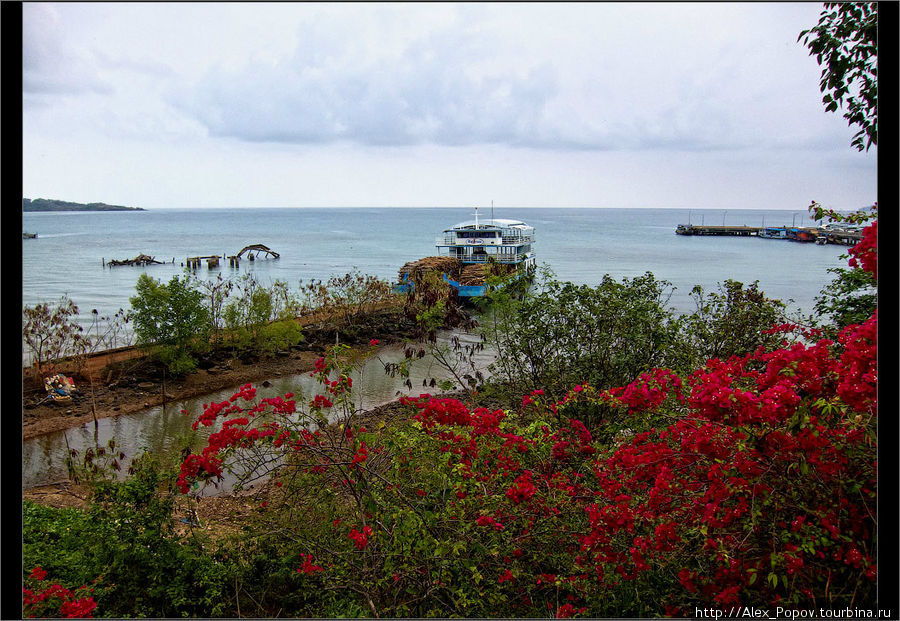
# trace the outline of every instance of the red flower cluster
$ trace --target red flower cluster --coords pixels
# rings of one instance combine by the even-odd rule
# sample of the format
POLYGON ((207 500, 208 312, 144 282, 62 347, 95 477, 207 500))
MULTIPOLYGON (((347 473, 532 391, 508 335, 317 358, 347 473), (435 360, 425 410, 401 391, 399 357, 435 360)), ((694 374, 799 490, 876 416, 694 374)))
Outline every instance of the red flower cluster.
POLYGON ((852 256, 849 262, 850 267, 858 267, 872 274, 877 281, 877 220, 864 229, 861 240, 847 252, 852 256))
POLYGON ((482 515, 477 518, 476 523, 480 526, 492 526, 496 530, 501 530, 504 528, 503 524, 495 519, 494 517, 486 515, 482 515))
POLYGON ((229 398, 229 401, 233 403, 240 398, 246 401, 251 401, 255 398, 257 390, 248 383, 240 388, 240 390, 229 398))
MULTIPOLYGON (((25 617, 36 617, 59 616, 65 618, 92 618, 92 614, 97 605, 92 596, 79 597, 78 592, 84 593, 89 591, 88 587, 84 586, 73 591, 59 584, 52 584, 46 588, 37 592, 28 588, 23 588, 23 612, 25 617)), ((39 582, 46 578, 47 572, 38 566, 33 569, 29 578, 39 582)))
POLYGON ((684 399, 680 392, 682 385, 682 380, 669 369, 654 369, 650 372, 642 373, 637 380, 622 388, 611 389, 607 394, 613 397, 633 411, 643 411, 660 406, 670 394, 674 395, 680 403, 684 403, 684 399))
POLYGON ((304 560, 302 567, 301 567, 296 570, 298 573, 311 574, 317 572, 324 571, 323 567, 316 565, 312 563, 313 557, 311 554, 302 553, 301 555, 304 560))
POLYGON ((585 606, 579 609, 575 609, 572 604, 567 603, 561 606, 557 609, 555 617, 558 618, 571 618, 577 614, 580 614, 587 610, 585 606))
POLYGON ((348 535, 348 538, 354 541, 356 548, 361 550, 367 548, 369 537, 373 532, 370 526, 364 526, 361 533, 354 527, 348 535))
POLYGON ((352 462, 354 464, 365 462, 368 457, 368 449, 365 442, 361 442, 359 447, 354 455, 352 462))
POLYGON ((536 490, 531 478, 532 475, 530 471, 526 471, 516 478, 513 485, 506 491, 506 497, 515 504, 518 504, 533 497, 536 490))
POLYGON ((329 400, 329 399, 322 395, 316 395, 313 400, 310 401, 310 407, 316 409, 330 408, 333 406, 333 402, 329 400))

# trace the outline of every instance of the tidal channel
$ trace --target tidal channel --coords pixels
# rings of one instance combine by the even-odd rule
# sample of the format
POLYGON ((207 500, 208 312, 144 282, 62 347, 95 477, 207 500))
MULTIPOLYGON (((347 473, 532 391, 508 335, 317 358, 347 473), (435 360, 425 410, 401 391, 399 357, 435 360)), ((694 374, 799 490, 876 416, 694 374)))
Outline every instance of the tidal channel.
MULTIPOLYGON (((240 386, 189 399, 171 402, 134 413, 99 419, 97 425, 91 422, 79 427, 43 435, 23 442, 22 485, 26 488, 66 481, 69 477, 65 459, 73 449, 81 460, 87 450, 107 446, 110 439, 115 440, 115 452, 124 452, 125 458, 118 461, 122 478, 132 459, 146 451, 157 455, 164 463, 178 459, 178 454, 187 443, 194 451, 202 448, 208 436, 221 428, 222 418, 210 427, 199 426, 196 431, 191 429, 192 423, 203 410, 203 404, 228 400, 240 386), (191 415, 182 414, 183 409, 191 415)), ((431 355, 411 360, 409 368, 409 389, 406 377, 392 377, 385 372, 385 364, 399 362, 405 359, 401 346, 380 347, 375 356, 364 361, 351 375, 353 382, 353 400, 355 411, 365 411, 391 402, 403 395, 438 394, 441 389, 422 386, 433 378, 438 381, 450 378, 450 373, 431 355)), ((308 372, 270 380, 268 388, 254 382, 257 399, 280 396, 292 391, 299 408, 322 390, 308 372)), ((484 374, 494 355, 486 349, 474 356, 476 367, 484 374)), ((233 480, 228 478, 218 489, 212 488, 204 495, 222 494, 230 491, 233 480)), ((461 334, 460 339, 465 345, 479 342, 477 336, 461 334)), ((443 335, 439 342, 447 343, 448 335, 443 335)))

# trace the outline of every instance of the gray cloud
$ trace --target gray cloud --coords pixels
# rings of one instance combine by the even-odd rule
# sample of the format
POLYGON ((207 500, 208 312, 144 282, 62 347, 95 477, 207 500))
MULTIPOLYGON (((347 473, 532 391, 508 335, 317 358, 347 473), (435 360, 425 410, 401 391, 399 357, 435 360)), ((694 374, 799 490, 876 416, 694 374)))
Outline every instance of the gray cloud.
POLYGON ((814 20, 814 8, 760 9, 751 4, 672 5, 614 4, 589 5, 524 5, 509 9, 496 5, 372 5, 348 9, 336 6, 268 5, 258 11, 239 5, 164 5, 158 11, 141 4, 103 5, 72 11, 62 5, 26 4, 25 93, 30 105, 55 100, 48 95, 115 92, 117 102, 89 100, 85 105, 122 111, 122 131, 129 134, 158 126, 149 117, 163 115, 166 126, 249 143, 309 144, 346 143, 376 146, 492 144, 548 150, 742 150, 750 147, 792 145, 807 149, 844 142, 822 119, 815 66, 794 39, 805 18, 784 26, 784 17, 802 9, 814 20), (108 16, 107 30, 97 29, 97 15, 108 16), (208 21, 209 29, 199 32, 190 25, 208 21))
POLYGON ((521 4, 165 3, 30 3, 25 5, 24 181, 27 195, 79 198, 105 188, 108 202, 148 205, 323 205, 457 205, 492 198, 519 205, 715 206, 804 205, 812 198, 852 206, 868 201, 875 185, 875 150, 862 156, 848 148, 852 132, 839 116, 824 114, 818 89, 819 68, 796 40, 797 32, 816 23, 819 6, 805 3, 525 3, 521 4))
POLYGON ((43 96, 74 95, 88 93, 109 93, 112 89, 99 75, 91 60, 84 57, 73 47, 68 45, 59 18, 51 6, 37 3, 24 5, 23 34, 23 90, 26 100, 35 99, 39 102, 43 96))
POLYGON ((761 132, 739 115, 763 115, 774 98, 788 98, 789 92, 754 98, 747 62, 747 49, 736 48, 726 37, 687 47, 691 35, 671 30, 659 16, 640 58, 626 52, 616 26, 597 24, 561 40, 555 49, 546 41, 566 31, 565 21, 543 29, 531 22, 534 45, 524 37, 495 37, 483 14, 467 7, 441 28, 418 36, 391 38, 399 20, 396 14, 375 15, 375 25, 363 21, 320 18, 301 25, 293 52, 274 61, 248 60, 240 67, 220 65, 210 67, 199 81, 184 83, 169 92, 169 103, 206 127, 211 135, 247 141, 308 144, 346 142, 377 146, 432 144, 451 146, 490 144, 558 150, 678 149, 683 150, 736 150, 759 144, 761 132))
POLYGON ((400 55, 370 58, 361 51, 339 49, 342 41, 315 27, 304 29, 294 55, 274 64, 249 64, 236 72, 219 67, 210 71, 200 83, 171 93, 171 102, 206 125, 212 135, 234 137, 242 140, 310 143, 344 141, 383 146, 428 143, 448 145, 495 143, 541 146, 559 139, 558 132, 547 131, 545 120, 548 102, 559 92, 549 65, 533 67, 519 75, 503 71, 485 71, 478 68, 485 43, 475 36, 438 35, 407 44, 400 55))

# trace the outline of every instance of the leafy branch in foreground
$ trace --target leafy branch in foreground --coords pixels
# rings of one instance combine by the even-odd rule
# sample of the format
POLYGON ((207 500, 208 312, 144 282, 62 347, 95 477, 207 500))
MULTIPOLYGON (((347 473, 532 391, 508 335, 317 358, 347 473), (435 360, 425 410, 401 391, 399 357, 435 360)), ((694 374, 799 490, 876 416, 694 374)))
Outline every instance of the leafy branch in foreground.
POLYGON ((877 33, 878 21, 878 2, 826 2, 817 26, 801 32, 797 39, 803 41, 822 68, 820 85, 826 110, 833 113, 846 105, 844 116, 850 126, 855 126, 859 128, 851 143, 859 151, 868 150, 871 145, 877 145, 878 129, 877 33))

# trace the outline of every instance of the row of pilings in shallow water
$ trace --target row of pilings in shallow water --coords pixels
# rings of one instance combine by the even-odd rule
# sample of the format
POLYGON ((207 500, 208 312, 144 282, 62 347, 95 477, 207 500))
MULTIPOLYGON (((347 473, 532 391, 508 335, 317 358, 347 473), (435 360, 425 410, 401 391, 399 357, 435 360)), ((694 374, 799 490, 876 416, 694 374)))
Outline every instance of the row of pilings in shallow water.
MULTIPOLYGON (((266 258, 279 259, 280 254, 262 244, 254 244, 245 247, 234 255, 212 255, 187 257, 186 262, 188 268, 193 269, 199 268, 204 260, 207 264, 207 268, 211 269, 219 267, 220 259, 228 258, 230 267, 237 268, 246 252, 247 260, 252 261, 264 254, 266 258)), ((104 257, 101 260, 104 267, 109 267, 125 265, 141 266, 170 263, 164 261, 160 261, 149 255, 140 254, 132 259, 106 261, 104 257)), ((173 256, 171 263, 174 264, 175 260, 173 256)), ((186 264, 182 263, 182 267, 186 264)))

